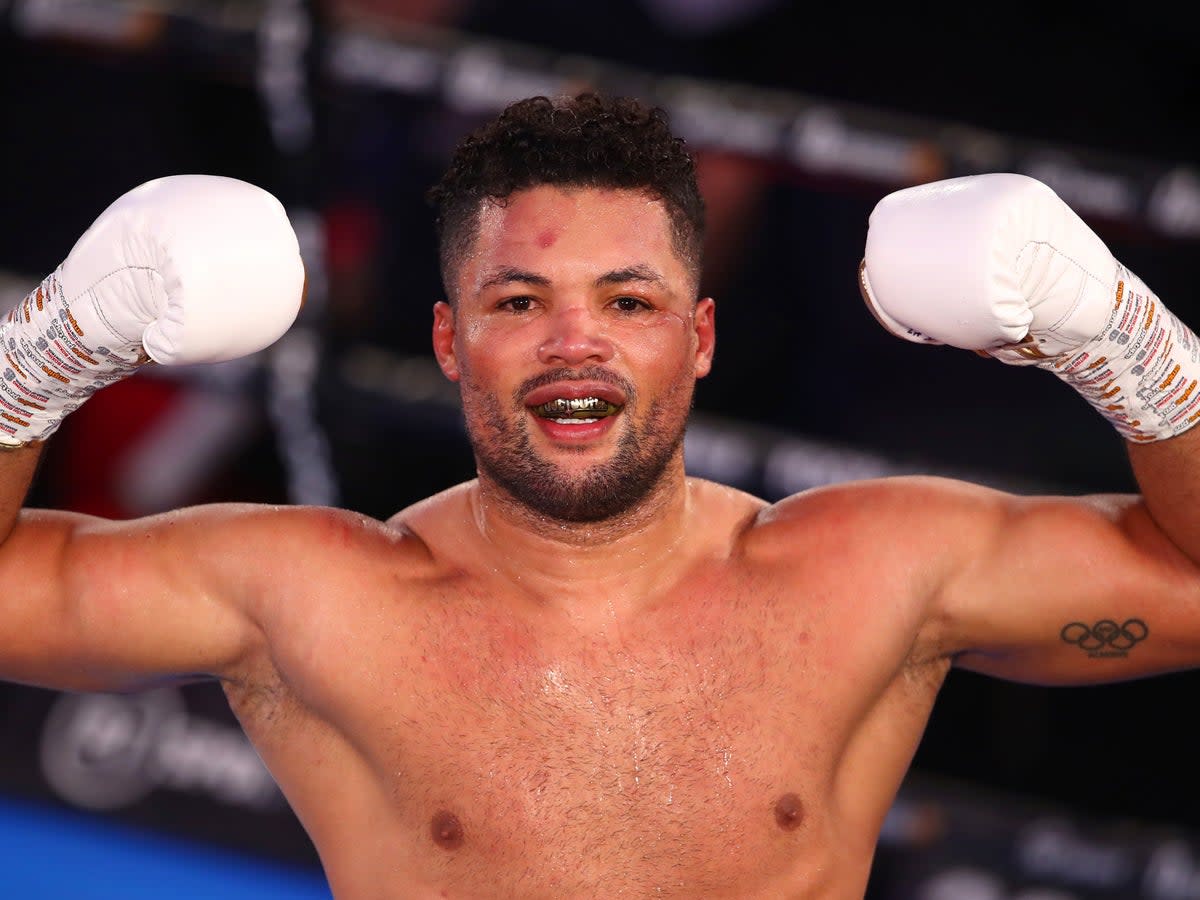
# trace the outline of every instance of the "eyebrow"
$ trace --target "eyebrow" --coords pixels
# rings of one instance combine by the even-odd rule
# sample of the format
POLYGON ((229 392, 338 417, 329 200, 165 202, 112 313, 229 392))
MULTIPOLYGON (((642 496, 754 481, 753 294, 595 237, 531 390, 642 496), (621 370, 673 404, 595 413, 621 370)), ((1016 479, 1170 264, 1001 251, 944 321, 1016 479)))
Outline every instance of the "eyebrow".
POLYGON ((493 275, 482 283, 481 289, 516 283, 520 283, 546 287, 550 286, 550 280, 543 276, 524 270, 513 267, 505 267, 500 269, 493 275))
POLYGON ((597 278, 595 282, 596 286, 612 285, 638 281, 660 284, 666 284, 663 276, 650 266, 642 264, 632 266, 608 272, 597 278))
MULTIPOLYGON (((666 284, 663 276, 650 266, 643 264, 636 264, 631 266, 606 272, 595 279, 595 286, 604 286, 635 282, 648 282, 658 284, 666 284)), ((551 284, 550 279, 532 272, 514 267, 503 267, 482 283, 481 289, 512 284, 525 284, 548 288, 551 284)))

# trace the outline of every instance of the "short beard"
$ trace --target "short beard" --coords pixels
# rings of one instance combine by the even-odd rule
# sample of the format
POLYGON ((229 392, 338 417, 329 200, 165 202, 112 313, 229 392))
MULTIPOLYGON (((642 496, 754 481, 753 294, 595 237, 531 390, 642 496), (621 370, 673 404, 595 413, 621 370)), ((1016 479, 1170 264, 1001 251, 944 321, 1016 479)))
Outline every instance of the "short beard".
MULTIPOLYGON (((497 396, 489 394, 478 398, 475 415, 466 415, 467 429, 480 472, 528 509, 540 516, 572 524, 595 523, 613 519, 635 508, 653 492, 682 445, 692 398, 692 385, 681 381, 653 406, 641 429, 630 423, 620 438, 614 457, 575 476, 567 476, 549 461, 537 455, 531 441, 526 420, 507 416, 497 396)), ((605 381, 619 385, 627 396, 626 410, 633 408, 636 394, 631 385, 603 369, 587 368, 580 371, 563 370, 544 374, 535 380, 542 383, 570 380, 605 381)), ((537 385, 531 381, 522 386, 514 395, 516 409, 525 409, 519 400, 537 385)))

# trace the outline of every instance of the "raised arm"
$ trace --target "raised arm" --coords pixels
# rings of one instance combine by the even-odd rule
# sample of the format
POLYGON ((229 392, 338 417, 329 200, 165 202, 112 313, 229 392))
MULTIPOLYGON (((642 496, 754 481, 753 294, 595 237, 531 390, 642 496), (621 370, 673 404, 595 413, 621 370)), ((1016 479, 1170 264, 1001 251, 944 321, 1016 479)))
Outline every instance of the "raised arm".
POLYGON ((1133 470, 1150 515, 1181 549, 1195 560, 1200 560, 1200 429, 1194 429, 1169 440, 1128 446, 1129 454, 1133 470))
POLYGON ((269 615, 268 601, 295 588, 311 549, 334 524, 336 511, 259 505, 221 504, 194 507, 135 520, 118 521, 54 510, 24 510, 0 551, 0 572, 11 587, 0 595, 0 679, 65 690, 131 690, 166 681, 233 677, 251 653, 265 648, 262 627, 269 615))
POLYGON ((244 182, 218 176, 184 175, 151 180, 119 198, 100 215, 57 268, 0 323, 0 607, 0 677, 62 688, 123 688, 159 678, 217 671, 240 652, 251 630, 236 597, 246 584, 236 571, 236 551, 266 534, 261 515, 241 518, 224 507, 122 524, 63 512, 22 511, 45 439, 92 393, 148 364, 179 365, 227 360, 263 349, 278 339, 293 322, 302 302, 304 273, 294 232, 280 203, 267 192, 244 182), (205 564, 214 547, 226 547, 235 557, 221 565, 205 564))
POLYGON ((1018 681, 1045 684, 1079 684, 1123 680, 1200 666, 1200 570, 1151 517, 1142 497, 1134 495, 1098 495, 1083 497, 1015 497, 981 489, 954 533, 945 533, 946 544, 958 553, 935 599, 934 633, 940 647, 961 667, 1018 681))
POLYGON ((10 534, 28 494, 41 459, 43 443, 37 442, 18 446, 0 448, 0 547, 10 534))
POLYGON ((860 281, 864 299, 885 328, 908 340, 970 349, 1008 364, 1038 366, 1065 380, 1126 440, 1141 492, 1139 496, 1020 498, 980 490, 954 509, 967 510, 946 538, 956 557, 934 605, 937 636, 963 666, 1018 680, 1063 683, 1115 680, 1200 665, 1200 522, 1194 501, 1200 485, 1200 369, 1200 340, 1131 272, 1119 263, 1090 228, 1045 185, 1021 175, 1003 173, 950 179, 900 191, 883 198, 872 213, 860 281))

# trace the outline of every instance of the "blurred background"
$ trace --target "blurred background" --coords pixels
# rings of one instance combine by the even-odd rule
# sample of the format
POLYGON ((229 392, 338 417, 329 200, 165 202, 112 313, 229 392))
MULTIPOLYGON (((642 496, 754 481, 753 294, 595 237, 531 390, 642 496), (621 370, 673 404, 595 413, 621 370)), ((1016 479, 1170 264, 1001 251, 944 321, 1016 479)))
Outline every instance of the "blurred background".
MULTIPOLYGON (((440 377, 429 350, 430 307, 441 295, 430 214, 422 198, 464 133, 516 98, 594 87, 662 104, 695 151, 711 221, 706 291, 719 301, 715 372, 701 384, 686 448, 690 471, 775 499, 808 487, 859 477, 914 471, 967 478, 1018 492, 1092 493, 1133 489, 1122 445, 1111 428, 1052 375, 893 339, 870 318, 857 293, 856 273, 871 207, 891 189, 982 171, 1018 171, 1046 180, 1183 319, 1200 325, 1200 162, 1196 97, 1200 36, 1143 6, 1120 17, 1006 13, 1003 21, 962 6, 949 17, 807 6, 783 0, 611 0, 597 4, 526 0, 160 0, 0 0, 0 302, 7 309, 53 270, 101 209, 126 190, 157 176, 196 171, 240 177, 269 188, 288 205, 311 275, 309 302, 295 328, 275 347, 245 361, 170 371, 149 369, 99 394, 66 422, 50 446, 30 502, 125 518, 212 499, 338 504, 378 517, 474 474, 452 387, 440 377)), ((874 900, 1061 900, 1200 897, 1200 741, 1191 730, 1200 675, 1185 673, 1103 688, 1047 689, 952 673, 882 838, 870 892, 874 900)), ((314 852, 214 686, 195 685, 132 696, 78 696, 0 684, 0 898, 104 898, 171 897, 328 897, 314 852)))

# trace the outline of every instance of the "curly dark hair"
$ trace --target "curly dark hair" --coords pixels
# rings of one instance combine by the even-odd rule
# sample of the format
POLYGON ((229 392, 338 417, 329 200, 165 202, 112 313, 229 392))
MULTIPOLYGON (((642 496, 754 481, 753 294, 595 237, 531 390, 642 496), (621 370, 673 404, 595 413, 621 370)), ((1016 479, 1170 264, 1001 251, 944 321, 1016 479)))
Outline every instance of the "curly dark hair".
POLYGON ((502 203, 516 192, 539 185, 640 190, 663 203, 671 221, 675 248, 698 286, 705 226, 705 208, 696 180, 693 160, 683 140, 670 132, 666 111, 631 98, 606 97, 591 91, 555 101, 542 95, 510 104, 498 117, 475 131, 460 144, 445 175, 428 191, 427 198, 435 210, 442 280, 452 304, 455 300, 456 272, 477 234, 479 212, 485 201, 502 203))

